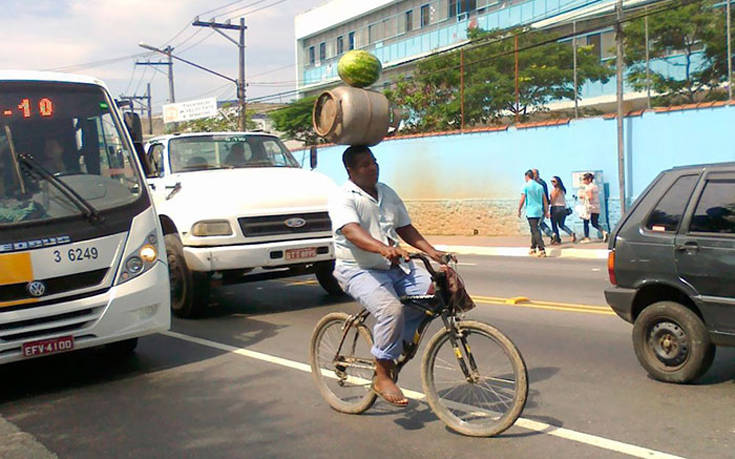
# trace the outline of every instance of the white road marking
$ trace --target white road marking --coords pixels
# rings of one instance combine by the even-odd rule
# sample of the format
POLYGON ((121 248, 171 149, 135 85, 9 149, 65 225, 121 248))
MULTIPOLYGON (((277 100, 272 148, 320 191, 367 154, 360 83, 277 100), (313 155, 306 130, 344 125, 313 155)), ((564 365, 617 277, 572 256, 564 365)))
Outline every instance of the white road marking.
MULTIPOLYGON (((683 459, 681 457, 651 449, 564 428, 525 418, 519 418, 515 425, 529 430, 612 451, 640 458, 683 459)), ((311 373, 310 365, 275 356, 183 334, 170 331, 161 333, 170 337, 235 354, 279 365, 304 372, 311 373)), ((426 397, 423 393, 402 388, 404 395, 408 398, 416 400, 422 400, 426 397)))

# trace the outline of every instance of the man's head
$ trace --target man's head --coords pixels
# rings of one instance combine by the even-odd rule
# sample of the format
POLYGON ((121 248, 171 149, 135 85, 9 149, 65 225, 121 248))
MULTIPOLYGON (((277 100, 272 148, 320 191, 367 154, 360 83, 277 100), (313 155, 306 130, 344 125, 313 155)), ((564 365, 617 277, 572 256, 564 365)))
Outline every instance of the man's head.
POLYGON ((230 149, 230 153, 239 157, 240 156, 244 156, 244 151, 243 144, 240 142, 233 144, 230 149))
POLYGON ((526 171, 524 177, 525 177, 525 181, 534 180, 534 174, 533 170, 530 170, 530 169, 526 171))
POLYGON ((587 184, 592 183, 592 182, 594 179, 594 174, 588 172, 583 175, 583 183, 587 184))
POLYGON ((63 148, 58 140, 54 138, 46 139, 44 146, 43 156, 40 160, 42 165, 47 169, 53 172, 64 171, 63 155, 64 151, 63 148))
POLYGON ((350 146, 344 151, 342 159, 351 181, 361 187, 372 187, 376 185, 379 177, 379 167, 370 149, 366 146, 350 146))
POLYGON ((539 180, 540 177, 539 170, 535 168, 533 169, 531 169, 531 170, 533 174, 533 179, 535 180, 539 180))

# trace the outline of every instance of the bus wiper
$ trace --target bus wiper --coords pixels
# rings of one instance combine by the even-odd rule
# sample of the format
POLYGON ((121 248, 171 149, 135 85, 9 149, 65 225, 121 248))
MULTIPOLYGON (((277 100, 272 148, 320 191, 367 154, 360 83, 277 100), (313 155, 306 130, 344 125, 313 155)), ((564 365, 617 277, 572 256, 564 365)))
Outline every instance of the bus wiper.
POLYGON ((80 195, 71 187, 58 178, 53 175, 39 163, 30 155, 22 153, 17 155, 17 157, 23 165, 39 175, 50 183, 69 199, 81 212, 90 222, 97 222, 101 221, 101 216, 95 207, 80 195))
POLYGON ((13 166, 13 171, 19 184, 21 195, 26 195, 25 183, 19 169, 18 159, 16 155, 15 147, 12 136, 12 132, 9 126, 5 124, 4 129, 6 134, 6 138, 8 143, 8 151, 11 157, 11 161, 13 166))

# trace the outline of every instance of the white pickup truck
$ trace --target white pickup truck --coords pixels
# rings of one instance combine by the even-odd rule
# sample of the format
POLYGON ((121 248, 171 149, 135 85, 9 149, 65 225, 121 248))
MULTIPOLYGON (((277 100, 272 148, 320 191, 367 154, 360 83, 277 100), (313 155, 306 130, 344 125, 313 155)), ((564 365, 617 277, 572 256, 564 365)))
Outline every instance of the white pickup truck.
POLYGON ((337 187, 330 178, 322 174, 302 168, 276 136, 257 132, 220 132, 173 134, 150 139, 145 148, 149 169, 147 182, 162 224, 170 271, 172 312, 181 317, 193 317, 207 305, 212 277, 227 284, 314 273, 321 286, 330 294, 342 293, 332 274, 334 263, 334 251, 327 208, 328 194, 337 187))

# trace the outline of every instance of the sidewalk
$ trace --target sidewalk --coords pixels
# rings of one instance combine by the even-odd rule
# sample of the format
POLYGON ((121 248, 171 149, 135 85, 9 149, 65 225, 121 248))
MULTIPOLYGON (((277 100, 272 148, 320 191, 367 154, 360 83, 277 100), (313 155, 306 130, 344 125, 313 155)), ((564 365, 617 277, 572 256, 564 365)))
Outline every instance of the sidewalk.
MULTIPOLYGON (((498 236, 494 237, 480 236, 425 236, 437 249, 461 254, 503 256, 520 256, 529 257, 530 236, 519 235, 517 236, 498 236)), ((544 236, 547 256, 552 257, 594 259, 607 259, 608 255, 607 243, 603 243, 601 240, 593 239, 591 243, 585 244, 565 242, 569 239, 565 237, 563 244, 553 246, 548 244, 548 237, 544 236)))

